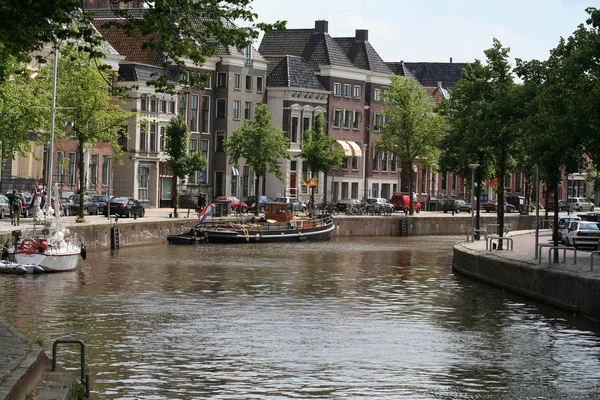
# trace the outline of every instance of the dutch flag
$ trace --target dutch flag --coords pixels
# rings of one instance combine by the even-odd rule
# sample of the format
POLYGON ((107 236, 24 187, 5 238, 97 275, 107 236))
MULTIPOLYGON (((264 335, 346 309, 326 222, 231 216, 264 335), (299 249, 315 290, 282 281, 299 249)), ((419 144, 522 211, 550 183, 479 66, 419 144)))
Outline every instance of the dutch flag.
POLYGON ((198 214, 199 221, 200 223, 205 221, 208 217, 212 217, 212 208, 210 203, 208 203, 206 207, 198 214))

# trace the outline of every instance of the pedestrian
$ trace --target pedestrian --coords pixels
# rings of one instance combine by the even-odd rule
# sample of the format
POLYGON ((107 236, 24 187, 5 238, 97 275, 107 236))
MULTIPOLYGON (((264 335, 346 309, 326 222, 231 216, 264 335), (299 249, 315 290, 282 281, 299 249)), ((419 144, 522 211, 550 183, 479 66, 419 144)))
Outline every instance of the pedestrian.
POLYGON ((17 193, 13 198, 12 210, 13 214, 13 218, 10 219, 13 221, 13 225, 18 226, 20 226, 20 219, 22 204, 21 198, 17 193))
POLYGON ((199 210, 197 211, 200 213, 203 211, 206 206, 206 198, 204 193, 201 193, 199 198, 198 205, 199 210))
POLYGON ((46 191, 43 191, 41 197, 40 210, 43 210, 46 204, 46 198, 47 194, 46 191))
POLYGON ((33 202, 32 209, 32 213, 34 222, 40 221, 39 220, 39 214, 41 207, 41 195, 36 190, 32 204, 33 202))
POLYGON ((11 221, 11 225, 15 225, 15 215, 13 209, 13 205, 15 201, 16 197, 16 190, 13 190, 12 195, 9 200, 9 210, 11 221))

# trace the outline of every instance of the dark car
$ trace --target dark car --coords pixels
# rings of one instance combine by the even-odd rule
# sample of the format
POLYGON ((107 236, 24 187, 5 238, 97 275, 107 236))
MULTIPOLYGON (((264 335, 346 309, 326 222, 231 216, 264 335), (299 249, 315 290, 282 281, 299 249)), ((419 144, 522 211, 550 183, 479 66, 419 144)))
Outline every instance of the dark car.
POLYGON ((239 206, 240 208, 239 212, 247 212, 249 208, 247 204, 238 198, 234 196, 230 196, 222 195, 224 196, 219 196, 215 198, 214 198, 213 202, 224 202, 226 201, 230 202, 232 212, 233 211, 237 211, 239 206))
MULTIPOLYGON (((145 209, 142 203, 135 199, 130 197, 112 197, 110 200, 110 215, 117 215, 120 217, 143 217, 145 214, 145 209)), ((104 214, 106 216, 108 216, 108 207, 104 214)))
POLYGON ((114 196, 104 195, 99 195, 94 197, 94 200, 97 204, 99 213, 104 214, 106 209, 106 207, 108 207, 108 200, 114 196))
MULTIPOLYGON (((497 212, 498 208, 497 200, 495 200, 484 204, 484 210, 489 213, 490 212, 497 212)), ((505 203, 505 212, 507 213, 511 213, 515 211, 515 206, 506 202, 505 203)))
POLYGON ((451 212, 460 213, 461 211, 466 212, 471 212, 472 206, 463 200, 457 199, 448 199, 442 204, 442 209, 444 213, 451 212))
MULTIPOLYGON (((261 212, 264 208, 265 203, 275 202, 274 201, 271 197, 263 195, 260 195, 259 198, 261 212)), ((253 209, 256 203, 256 200, 257 196, 248 196, 244 201, 246 205, 247 205, 249 209, 253 209)))
MULTIPOLYGON (((84 203, 83 201, 84 214, 93 215, 99 215, 99 208, 97 203, 93 197, 86 195, 84 195, 84 203)), ((78 215, 80 208, 80 195, 71 195, 68 199, 69 209, 70 215, 78 215)))
POLYGON ((361 203, 362 202, 358 199, 354 198, 346 198, 339 200, 336 205, 339 211, 340 212, 344 212, 348 207, 352 207, 356 205, 360 205, 361 203))

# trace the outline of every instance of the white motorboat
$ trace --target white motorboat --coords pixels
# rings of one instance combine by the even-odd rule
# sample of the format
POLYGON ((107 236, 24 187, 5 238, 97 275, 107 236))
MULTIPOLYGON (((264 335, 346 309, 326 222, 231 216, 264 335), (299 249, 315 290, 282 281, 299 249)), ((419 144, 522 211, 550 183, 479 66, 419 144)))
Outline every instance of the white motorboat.
POLYGON ((44 272, 43 268, 36 265, 30 264, 22 264, 15 262, 7 260, 0 260, 0 273, 11 274, 39 274, 44 272))

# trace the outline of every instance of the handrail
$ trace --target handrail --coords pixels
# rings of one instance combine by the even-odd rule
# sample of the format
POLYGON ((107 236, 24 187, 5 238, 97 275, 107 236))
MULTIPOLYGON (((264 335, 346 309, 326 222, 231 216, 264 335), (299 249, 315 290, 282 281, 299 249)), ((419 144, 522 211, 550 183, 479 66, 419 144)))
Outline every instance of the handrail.
POLYGON ((470 228, 471 229, 468 229, 466 234, 467 236, 467 242, 474 242, 475 240, 474 236, 478 233, 483 233, 484 240, 485 239, 486 239, 488 234, 486 229, 474 229, 474 230, 470 228))
POLYGON ((566 246, 558 245, 560 246, 555 246, 552 244, 538 244, 537 255, 539 255, 538 260, 538 264, 541 264, 541 258, 542 260, 541 254, 542 248, 549 248, 548 255, 548 265, 552 264, 551 259, 551 250, 563 250, 563 263, 566 263, 566 251, 568 250, 574 252, 574 264, 578 263, 577 262, 577 251, 574 247, 566 246))
POLYGON ((85 344, 82 340, 74 339, 58 339, 53 342, 52 359, 52 371, 56 371, 57 354, 57 350, 58 344, 64 343, 65 344, 80 344, 81 370, 81 382, 85 387, 85 397, 89 399, 90 389, 90 380, 89 375, 85 375, 85 344))
POLYGON ((488 251, 488 247, 491 250, 493 246, 492 245, 493 240, 497 240, 500 242, 505 241, 507 242, 507 246, 510 245, 510 250, 513 251, 514 249, 514 242, 513 238, 496 235, 487 235, 486 238, 486 251, 488 251))

